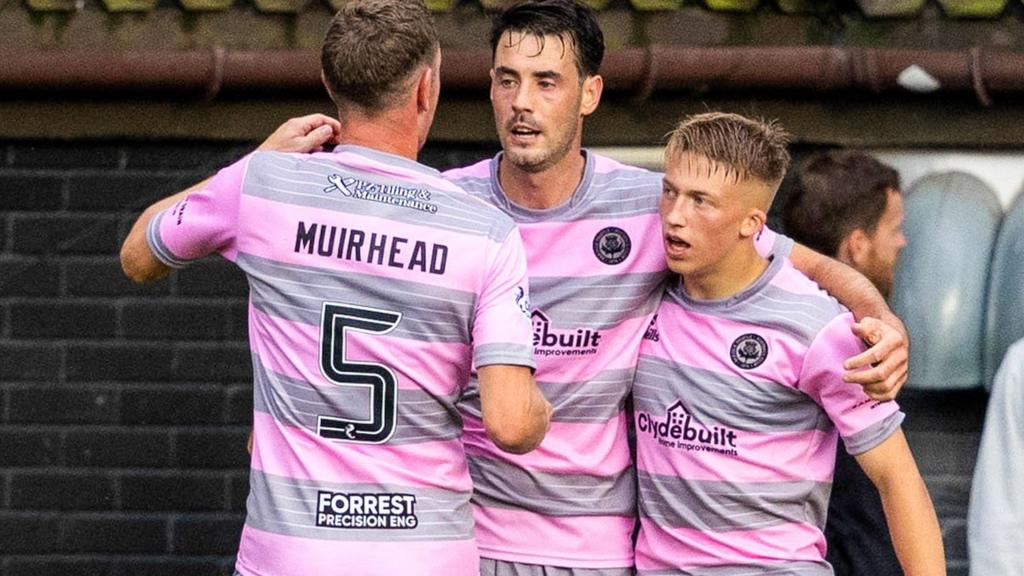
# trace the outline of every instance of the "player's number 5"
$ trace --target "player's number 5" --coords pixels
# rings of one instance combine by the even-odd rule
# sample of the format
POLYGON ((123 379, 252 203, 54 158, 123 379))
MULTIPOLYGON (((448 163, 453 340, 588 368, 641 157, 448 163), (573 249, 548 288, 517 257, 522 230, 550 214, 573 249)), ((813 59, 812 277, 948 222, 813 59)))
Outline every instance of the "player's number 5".
POLYGON ((386 334, 392 331, 402 319, 401 313, 334 303, 324 303, 321 320, 320 365, 323 375, 334 384, 366 390, 370 397, 370 418, 361 420, 349 419, 322 415, 318 417, 318 434, 323 437, 351 442, 375 444, 386 442, 393 435, 396 425, 397 395, 397 380, 391 369, 381 364, 350 361, 346 355, 346 337, 349 331, 354 331, 372 334, 386 334))

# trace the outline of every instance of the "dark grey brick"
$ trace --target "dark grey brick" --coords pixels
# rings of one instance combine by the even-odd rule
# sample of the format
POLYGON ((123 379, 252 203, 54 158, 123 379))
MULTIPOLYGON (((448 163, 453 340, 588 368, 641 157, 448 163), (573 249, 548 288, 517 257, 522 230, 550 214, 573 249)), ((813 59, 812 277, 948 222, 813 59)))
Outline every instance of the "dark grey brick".
POLYGON ((116 424, 120 417, 120 406, 117 389, 113 387, 92 385, 56 386, 20 385, 9 388, 10 421, 17 423, 42 423, 47 424, 70 423, 97 424, 116 424))
POLYGON ((249 289, 245 274, 232 263, 218 256, 214 256, 200 260, 177 273, 177 293, 182 296, 232 296, 242 298, 246 297, 249 289))
POLYGON ((194 183, 214 174, 218 169, 236 161, 255 148, 257 143, 184 142, 180 143, 162 143, 158 145, 149 145, 127 146, 125 149, 127 168, 180 169, 193 171, 194 183))
POLYGON ((107 510, 116 509, 116 491, 113 477, 107 473, 88 472, 74 469, 48 468, 50 469, 25 471, 16 470, 11 473, 11 487, 10 492, 11 510, 61 510, 66 511, 107 510))
POLYGON ((163 386, 151 385, 149 386, 133 386, 123 390, 121 396, 122 422, 126 424, 171 425, 209 424, 224 423, 224 390, 220 386, 210 385, 185 385, 163 386))
POLYGON ((174 353, 167 345, 131 342, 132 343, 76 343, 67 345, 67 377, 69 381, 165 381, 172 377, 174 353))
POLYGON ((47 211, 57 210, 63 207, 64 199, 64 178, 55 176, 27 175, 0 173, 0 210, 47 211))
POLYGON ((168 467, 171 463, 171 438, 168 431, 133 428, 106 428, 104 429, 82 429, 68 432, 65 439, 65 461, 68 466, 79 467, 152 468, 168 467))
POLYGON ((54 543, 59 538, 60 528, 60 517, 54 513, 0 511, 0 548, 4 555, 13 554, 31 554, 52 552, 56 548, 54 543))
POLYGON ((125 303, 123 310, 123 327, 125 336, 137 340, 222 340, 228 337, 231 323, 230 314, 237 312, 226 303, 207 303, 152 301, 125 303))
POLYGON ((85 557, 53 556, 34 556, 15 556, 6 558, 3 565, 6 570, 0 573, 9 576, 109 576, 114 568, 114 561, 109 558, 90 556, 85 557))
POLYGON ((226 510, 228 478, 222 473, 173 471, 175 472, 128 472, 121 478, 121 489, 123 505, 126 510, 153 511, 184 511, 193 512, 226 510))
POLYGON ((54 430, 26 429, 19 427, 2 426, 0 430, 0 452, 3 456, 3 466, 54 466, 61 464, 61 442, 60 433, 54 430))
POLYGON ((173 549, 176 554, 203 555, 224 554, 231 554, 237 550, 244 517, 236 514, 226 517, 222 515, 188 515, 174 519, 173 532, 174 536, 173 549))
POLYGON ((232 511, 245 513, 246 509, 246 504, 250 488, 248 470, 230 473, 230 478, 228 510, 232 511))
POLYGON ((77 514, 63 517, 61 521, 61 551, 69 553, 163 553, 168 551, 168 520, 162 517, 119 514, 77 514))
POLYGON ((69 182, 68 209, 78 211, 124 211, 133 213, 135 217, 151 204, 160 199, 178 192, 194 183, 190 178, 179 176, 155 176, 142 173, 110 173, 108 174, 93 174, 72 177, 69 182))
POLYGON ((119 258, 115 255, 103 257, 89 257, 64 259, 61 265, 64 270, 66 295, 74 297, 104 296, 147 297, 168 295, 171 290, 171 282, 167 279, 148 284, 136 284, 127 279, 122 270, 119 258))
POLYGON ((30 297, 51 298, 60 295, 61 285, 60 266, 57 259, 50 257, 26 257, 0 256, 0 297, 30 297))
POLYGON ((176 378, 183 381, 191 381, 235 383, 252 381, 252 368, 250 352, 247 343, 239 343, 183 344, 176 345, 176 378))
POLYGON ((967 514, 972 478, 966 473, 960 476, 925 476, 926 483, 937 514, 941 518, 965 518, 967 514))
POLYGON ((118 168, 121 163, 122 154, 118 145, 94 142, 89 143, 75 142, 35 142, 14 145, 11 150, 12 166, 20 168, 61 169, 74 168, 118 168))
POLYGON ((117 317, 117 310, 114 304, 95 301, 67 302, 39 300, 33 300, 10 305, 12 337, 29 339, 49 337, 58 339, 71 338, 112 338, 116 335, 117 317))
POLYGON ((65 352, 61 345, 41 342, 33 343, 6 341, 0 347, 0 380, 31 381, 54 381, 60 379, 62 374, 65 352))
POLYGON ((225 422, 233 424, 244 424, 248 425, 252 423, 253 405, 253 390, 251 385, 230 386, 225 393, 227 406, 226 407, 225 422))
POLYGON ((234 556, 210 557, 190 557, 157 556, 153 557, 133 557, 126 559, 114 558, 115 566, 109 576, 232 576, 234 572, 234 556))
POLYGON ((15 214, 10 217, 12 229, 10 252, 18 254, 113 254, 118 252, 121 241, 119 234, 119 220, 118 216, 102 215, 87 215, 15 214))
POLYGON ((179 431, 176 436, 176 458, 175 465, 181 468, 212 469, 224 469, 248 467, 250 460, 246 447, 249 430, 245 428, 215 428, 203 430, 191 430, 179 431))

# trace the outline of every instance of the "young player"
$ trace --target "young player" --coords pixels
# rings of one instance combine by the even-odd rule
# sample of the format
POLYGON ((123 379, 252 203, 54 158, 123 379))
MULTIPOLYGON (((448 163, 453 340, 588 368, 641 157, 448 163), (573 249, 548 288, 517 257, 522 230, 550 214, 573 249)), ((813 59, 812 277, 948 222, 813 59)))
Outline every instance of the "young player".
POLYGON ((863 343, 850 332, 853 316, 783 258, 764 258, 754 248, 754 238, 763 229, 768 208, 788 165, 785 133, 774 123, 765 124, 731 114, 711 113, 686 118, 671 135, 666 151, 666 170, 659 212, 663 230, 661 241, 669 268, 680 276, 665 293, 642 346, 633 393, 637 436, 637 461, 641 525, 636 550, 638 574, 741 574, 830 575, 823 533, 838 435, 880 491, 899 561, 909 576, 945 574, 940 530, 931 502, 900 428, 903 415, 895 404, 872 401, 861 388, 842 382, 842 360, 863 350, 863 343))
POLYGON ((437 108, 440 50, 430 16, 422 3, 405 0, 351 0, 335 15, 323 45, 323 77, 339 111, 340 144, 332 153, 296 154, 257 152, 222 171, 210 181, 154 205, 142 215, 126 240, 121 254, 127 275, 145 282, 216 251, 246 272, 250 285, 249 331, 255 377, 254 436, 247 517, 235 566, 243 576, 326 574, 476 576, 479 566, 470 503, 471 483, 455 408, 473 368, 478 373, 484 427, 495 445, 521 454, 537 446, 546 429, 551 408, 534 385, 526 265, 520 237, 512 220, 442 179, 438 172, 415 162, 437 108))

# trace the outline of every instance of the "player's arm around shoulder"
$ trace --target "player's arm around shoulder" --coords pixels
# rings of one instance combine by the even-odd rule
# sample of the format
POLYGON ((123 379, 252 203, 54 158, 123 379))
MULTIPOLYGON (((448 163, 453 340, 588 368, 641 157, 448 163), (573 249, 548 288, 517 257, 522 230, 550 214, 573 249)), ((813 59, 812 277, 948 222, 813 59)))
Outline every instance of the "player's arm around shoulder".
POLYGON ((552 409, 537 387, 530 369, 524 366, 495 364, 480 367, 478 371, 483 421, 489 438, 501 449, 507 452, 518 454, 526 453, 536 448, 544 438, 549 426, 552 409))
POLYGON ((889 308, 880 292, 866 277, 847 265, 799 244, 794 244, 789 257, 795 268, 810 278, 850 310, 858 321, 851 329, 855 335, 869 344, 869 349, 846 359, 844 366, 848 371, 844 376, 844 380, 862 386, 869 397, 878 401, 893 400, 907 380, 909 353, 909 338, 904 324, 889 308))
POLYGON ((147 230, 151 221, 155 215, 173 206, 186 198, 191 192, 204 186, 210 180, 207 179, 190 188, 158 201, 147 208, 136 221, 123 242, 120 252, 120 260, 124 274, 135 283, 150 283, 166 277, 172 269, 157 258, 149 245, 147 238, 147 230))
POLYGON ((897 429, 893 434, 876 446, 854 457, 879 491, 892 540, 901 565, 907 576, 935 576, 947 574, 940 528, 929 494, 901 429, 897 429))

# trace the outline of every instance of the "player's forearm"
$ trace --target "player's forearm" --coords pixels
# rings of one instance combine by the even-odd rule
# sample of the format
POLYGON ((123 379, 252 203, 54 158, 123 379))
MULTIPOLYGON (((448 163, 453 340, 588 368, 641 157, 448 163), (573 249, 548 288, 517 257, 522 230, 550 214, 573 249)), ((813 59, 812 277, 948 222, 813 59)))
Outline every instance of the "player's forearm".
POLYGON ((478 370, 484 426, 490 439, 503 451, 519 454, 529 452, 538 446, 546 434, 549 425, 551 410, 550 405, 540 392, 527 368, 508 366, 484 366, 478 370))
POLYGON ((850 310, 858 321, 866 317, 877 318, 894 327, 903 328, 902 322, 892 313, 878 289, 864 276, 849 266, 829 257, 820 254, 800 244, 796 244, 789 256, 795 267, 813 280, 850 310))
POLYGON ((886 488, 880 488, 880 495, 896 553, 907 576, 945 576, 946 570, 940 527, 931 501, 923 481, 915 468, 912 477, 908 478, 905 472, 892 480, 886 488))
POLYGON ((945 560, 940 528, 929 494, 911 453, 902 430, 897 429, 891 436, 874 448, 855 457, 863 470, 875 485, 879 492, 895 551, 906 576, 945 576, 945 560))

